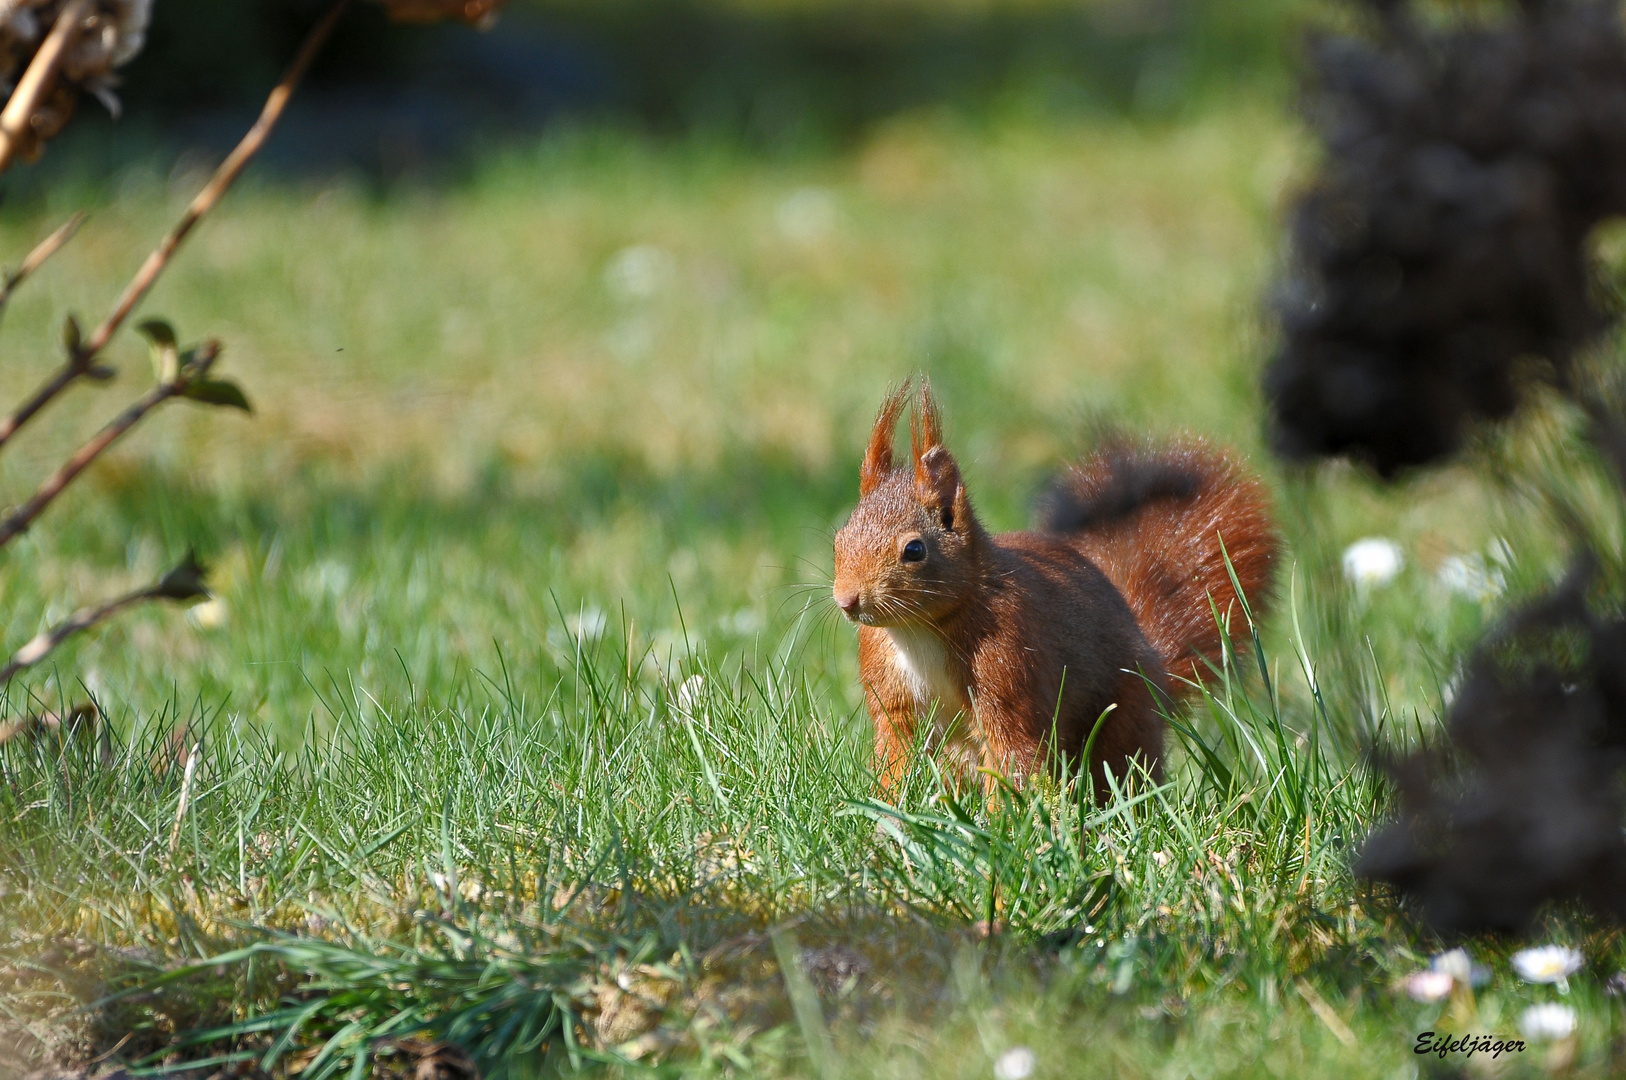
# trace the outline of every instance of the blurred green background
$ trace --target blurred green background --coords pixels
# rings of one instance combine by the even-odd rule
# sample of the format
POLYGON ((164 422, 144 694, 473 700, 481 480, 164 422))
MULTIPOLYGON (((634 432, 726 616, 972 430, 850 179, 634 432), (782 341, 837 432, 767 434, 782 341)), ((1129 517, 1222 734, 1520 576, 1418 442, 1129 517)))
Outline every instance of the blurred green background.
MULTIPOLYGON (((1346 464, 1286 468, 1267 452, 1258 378, 1274 347, 1270 305, 1290 203, 1316 162, 1294 108, 1294 58, 1302 33, 1340 15, 1312 0, 513 2, 495 29, 387 27, 374 5, 358 4, 264 155, 194 234, 137 316, 170 318, 186 343, 215 335, 255 414, 169 407, 105 457, 5 554, 0 652, 86 603, 149 581, 194 546, 212 566, 217 599, 186 611, 149 605, 84 636, 12 685, 6 719, 96 696, 126 740, 117 767, 47 738, 6 743, 0 891, 24 964, 0 969, 0 1005, 62 1011, 103 991, 27 995, 33 936, 69 934, 192 960, 242 938, 245 921, 332 936, 334 914, 417 943, 446 876, 503 893, 462 892, 480 927, 504 904, 577 895, 627 933, 582 962, 600 975, 671 954, 704 958, 792 915, 875 918, 873 931, 804 930, 871 949, 892 1027, 861 1027, 852 1075, 986 1077, 1009 1032, 1039 1049, 1040 1075, 1409 1076, 1415 1033, 1448 1024, 1511 1032, 1513 1010, 1547 992, 1510 982, 1431 1005, 1394 991, 1434 948, 1398 906, 1351 880, 1348 853, 1388 805, 1365 754, 1380 726, 1391 749, 1433 729, 1465 649, 1510 603, 1548 584, 1565 561, 1550 502, 1560 494, 1621 550, 1619 511, 1561 404, 1542 401, 1452 465, 1384 487, 1346 464), (1272 687, 1248 667, 1218 706, 1183 714, 1198 738, 1231 746, 1230 766, 1171 750, 1166 804, 1042 836, 1023 823, 1001 859, 934 862, 932 889, 886 884, 892 842, 853 806, 872 792, 853 636, 829 602, 830 537, 854 502, 864 436, 887 387, 922 371, 934 381, 976 506, 993 529, 1023 528, 1036 492, 1101 419, 1149 433, 1196 431, 1238 448, 1270 484, 1287 544, 1264 634, 1272 687), (1343 556, 1361 538, 1392 540, 1403 561, 1389 581, 1351 582, 1343 556), (178 764, 200 732, 199 790, 190 805, 178 764), (999 899, 1014 932, 984 933, 999 899), (715 877, 718 850, 745 876, 715 877), (1007 973, 983 985, 978 956, 1007 973)), ((72 212, 91 219, 5 310, 8 394, 18 401, 56 366, 63 318, 98 319, 248 123, 320 3, 158 0, 149 48, 129 70, 117 123, 91 104, 40 161, 3 177, 0 261, 12 264, 72 212)), ((145 345, 130 331, 109 346, 115 382, 76 388, 0 457, 0 488, 14 501, 150 381, 145 345)), ((1620 968, 1618 935, 1590 946, 1579 1076, 1612 1075, 1615 1018, 1602 980, 1620 968)), ((1074 795, 1038 784, 976 812, 994 834, 1074 795)), ((789 1061, 785 1031, 734 1017, 753 1062, 789 1061)), ((947 796, 922 769, 907 806, 937 814, 947 796)), ((1597 250, 1626 284, 1626 230, 1612 229, 1597 250)), ((245 1017, 253 994, 222 991, 214 1016, 245 1017)))
MULTIPOLYGON (((48 700, 91 689, 128 722, 218 711, 290 734, 329 715, 320 694, 452 693, 469 672, 517 663, 551 679, 582 634, 629 638, 656 678, 683 640, 745 663, 787 639, 840 713, 857 709, 851 638, 823 603, 831 532, 852 502, 860 441, 886 385, 926 371, 939 389, 976 501, 995 528, 1021 528, 1036 490, 1096 418, 1154 431, 1197 430, 1242 448, 1277 487, 1290 548, 1270 634, 1287 634, 1293 605, 1352 732, 1385 713, 1430 722, 1459 651, 1502 601, 1551 577, 1561 553, 1530 505, 1489 491, 1472 463, 1384 490, 1338 465, 1287 476, 1264 452, 1257 376, 1272 347, 1267 304, 1287 201, 1312 162, 1292 109, 1294 43, 1329 13, 1305 2, 1022 3, 639 2, 513 4, 495 29, 389 27, 361 4, 250 177, 200 229, 142 311, 171 318, 188 340, 215 334, 259 411, 252 418, 170 410, 109 456, 12 553, 4 641, 17 644, 77 605, 152 574, 193 545, 215 564, 221 600, 201 612, 142 611, 60 653, 27 687, 48 700), (1391 585, 1353 590, 1338 566, 1345 545, 1369 534, 1399 540, 1407 565, 1391 585)), ((86 230, 14 301, 7 325, 17 395, 47 372, 63 315, 97 316, 245 125, 318 4, 159 2, 149 49, 128 71, 122 121, 87 115, 36 164, 10 175, 0 242, 16 257, 72 210, 92 210, 86 230)), ((143 383, 147 363, 133 334, 114 343, 118 382, 79 390, 0 465, 7 489, 17 494, 143 383)))
MULTIPOLYGON (((270 160, 297 168, 345 163, 383 175, 448 173, 495 140, 533 137, 538 127, 563 121, 624 125, 667 135, 703 131, 764 152, 811 152, 850 146, 870 125, 911 109, 945 106, 967 117, 1018 110, 1063 115, 1099 114, 1169 116, 1212 94, 1284 82, 1289 47, 1306 0, 1268 0, 1248 5, 1212 0, 887 0, 871 4, 834 0, 514 0, 492 34, 455 26, 389 25, 381 8, 358 4, 327 49, 270 160)), ((106 167, 142 140, 228 146, 239 113, 254 108, 324 4, 307 0, 167 0, 156 5, 149 46, 124 72, 129 118, 117 127, 81 121, 69 141, 79 159, 106 167)))

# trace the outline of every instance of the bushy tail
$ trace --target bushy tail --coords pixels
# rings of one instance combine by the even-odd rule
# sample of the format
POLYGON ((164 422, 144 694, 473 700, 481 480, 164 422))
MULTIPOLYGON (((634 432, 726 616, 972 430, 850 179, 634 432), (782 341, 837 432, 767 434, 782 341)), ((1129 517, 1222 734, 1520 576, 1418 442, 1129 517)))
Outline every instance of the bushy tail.
POLYGON ((1209 676, 1204 660, 1217 664, 1222 652, 1222 631, 1213 613, 1230 622, 1232 640, 1239 645, 1248 639, 1246 624, 1226 563, 1226 556, 1256 617, 1268 601, 1271 570, 1278 544, 1264 487, 1230 456, 1194 436, 1154 445, 1116 439, 1059 475, 1040 505, 1040 529, 1073 535, 1080 550, 1094 561, 1126 598, 1145 635, 1177 680, 1209 676))

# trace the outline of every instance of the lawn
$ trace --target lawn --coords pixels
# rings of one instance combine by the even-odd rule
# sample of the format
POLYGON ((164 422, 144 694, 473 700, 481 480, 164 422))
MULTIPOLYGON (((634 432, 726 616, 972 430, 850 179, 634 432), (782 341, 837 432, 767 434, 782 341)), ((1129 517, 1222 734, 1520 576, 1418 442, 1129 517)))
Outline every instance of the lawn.
MULTIPOLYGON (((1311 153, 1280 102, 1263 93, 1222 98, 1159 121, 993 111, 974 120, 929 110, 899 114, 840 151, 762 154, 702 134, 665 140, 589 127, 491 151, 466 179, 375 191, 358 180, 251 179, 204 225, 142 311, 170 318, 187 341, 216 335, 255 415, 171 408, 107 458, 10 551, 3 578, 7 650, 82 603, 150 578, 193 546, 211 563, 217 599, 198 609, 142 609, 64 649, 10 688, 10 716, 95 698, 112 738, 14 739, 0 747, 0 1071, 50 1053, 161 1068, 164 1048, 262 1063, 277 1075, 366 1075, 362 1049, 399 1071, 414 1051, 375 1040, 432 1028, 513 1077, 575 1071, 984 1078, 1013 1046, 1035 1050, 1035 1076, 1401 1076, 1464 1063, 1412 1053, 1420 1032, 1516 1034, 1523 1006, 1557 996, 1511 975, 1508 940, 1469 942, 1492 982, 1440 1005, 1411 1002, 1395 984, 1439 949, 1393 899, 1352 879, 1350 855, 1389 802, 1363 751, 1431 738, 1460 653, 1510 600, 1550 581, 1563 556, 1539 494, 1586 482, 1556 405, 1452 468, 1387 489, 1343 466, 1285 470, 1266 451, 1257 376, 1272 347, 1267 303, 1287 200, 1311 153), (1078 786, 1040 783, 986 802, 946 789, 922 763, 896 806, 875 802, 852 633, 829 603, 830 535, 854 500, 861 441, 886 386, 915 371, 931 375, 980 513, 994 528, 1020 528, 1043 481, 1101 417, 1147 432, 1198 431, 1241 448, 1272 484, 1289 547, 1260 647, 1178 720, 1167 786, 1094 806, 1078 786), (1406 565, 1391 583, 1355 589, 1339 567, 1346 545, 1373 535, 1397 541, 1406 565), (1466 566, 1500 587, 1462 588, 1466 566)), ((99 316, 200 179, 136 164, 108 183, 68 183, 0 228, 10 260, 81 206, 91 221, 6 312, 15 398, 48 372, 63 315, 99 316)), ((1567 989, 1582 1018, 1577 1038, 1513 1055, 1511 1071, 1609 1075, 1623 1019, 1602 986, 1625 960, 1618 937, 1556 915, 1544 936, 1584 946, 1589 966, 1567 989)), ((146 352, 132 334, 114 344, 117 382, 78 391, 0 465, 15 494, 144 385, 146 352)))

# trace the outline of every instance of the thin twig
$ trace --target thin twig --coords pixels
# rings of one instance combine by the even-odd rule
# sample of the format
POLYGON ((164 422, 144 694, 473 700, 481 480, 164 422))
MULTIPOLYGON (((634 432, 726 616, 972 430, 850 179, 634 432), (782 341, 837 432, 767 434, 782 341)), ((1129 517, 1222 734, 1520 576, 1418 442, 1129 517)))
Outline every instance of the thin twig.
POLYGON ((6 684, 18 673, 37 664, 67 640, 129 607, 160 598, 162 594, 156 585, 137 590, 101 604, 79 610, 62 622, 41 632, 17 651, 9 662, 0 672, 0 685, 6 684))
POLYGON ((96 372, 95 359, 145 295, 151 289, 188 233, 218 202, 265 143, 282 114, 292 94, 351 0, 338 0, 308 34, 292 64, 267 99, 259 118, 188 207, 181 219, 138 270, 109 313, 84 344, 72 352, 62 367, 11 417, 0 422, 0 448, 25 423, 79 378, 96 372))
MULTIPOLYGON (((88 373, 89 364, 76 353, 12 415, 0 421, 0 448, 23 425, 80 375, 88 373)), ((8 274, 0 285, 0 312, 2 312, 13 291, 71 238, 86 218, 82 212, 77 214, 34 248, 18 269, 8 274)))
POLYGON ((219 354, 219 343, 211 340, 199 349, 187 377, 155 386, 107 425, 94 437, 71 456, 67 462, 41 485, 30 499, 0 521, 0 548, 27 529, 34 519, 87 467, 109 447, 153 410, 171 398, 184 396, 189 385, 205 376, 219 354))
POLYGON ((207 598, 210 594, 205 584, 206 569, 190 551, 186 558, 153 584, 102 603, 81 609, 62 622, 43 631, 17 651, 10 662, 0 672, 0 688, 6 687, 17 673, 39 663, 67 640, 133 605, 162 599, 182 602, 207 598))
POLYGON ((0 446, 4 445, 15 432, 83 373, 80 365, 72 358, 60 368, 11 416, 0 422, 0 446))
POLYGON ((61 60, 77 37, 85 17, 91 6, 91 0, 71 0, 58 17, 51 31, 37 52, 0 115, 0 173, 8 168, 39 105, 51 88, 61 60))
POLYGON ((36 271, 74 235, 89 215, 82 211, 77 213, 38 244, 26 257, 17 269, 6 274, 0 285, 0 307, 4 306, 17 286, 36 271))
POLYGON ((86 353, 93 356, 102 349, 157 279, 180 244, 200 219, 210 211, 264 144, 281 116, 294 90, 351 0, 336 0, 331 8, 309 33, 283 78, 270 94, 257 121, 194 199, 172 231, 149 256, 125 290, 104 322, 91 334, 84 347, 86 353))
MULTIPOLYGON (((85 344, 73 343, 67 365, 7 423, 0 444, 74 380, 93 370, 93 361, 155 282, 189 231, 209 212, 265 143, 295 89, 350 1, 337 0, 310 32, 290 68, 268 98, 258 120, 187 209, 179 223, 140 268, 105 320, 85 344)), ((199 348, 178 377, 166 378, 125 410, 82 447, 23 504, 0 521, 0 548, 21 534, 80 473, 153 410, 172 398, 184 396, 192 385, 205 378, 219 354, 219 343, 211 341, 199 348)), ((155 585, 78 612, 26 643, 0 671, 0 686, 8 683, 17 673, 40 662, 66 640, 133 605, 156 599, 204 595, 194 560, 189 561, 155 585), (188 586, 183 571, 199 584, 188 586)), ((23 117, 32 116, 33 103, 23 97, 25 88, 36 103, 88 0, 72 0, 0 118, 0 137, 10 136, 0 148, 0 171, 8 164, 15 148, 17 127, 10 123, 15 108, 28 107, 23 117)), ((17 277, 7 282, 7 290, 59 247, 73 231, 67 225, 32 254, 17 277)), ((195 752, 188 764, 188 781, 195 767, 195 752)), ((176 829, 186 807, 184 791, 176 829)))

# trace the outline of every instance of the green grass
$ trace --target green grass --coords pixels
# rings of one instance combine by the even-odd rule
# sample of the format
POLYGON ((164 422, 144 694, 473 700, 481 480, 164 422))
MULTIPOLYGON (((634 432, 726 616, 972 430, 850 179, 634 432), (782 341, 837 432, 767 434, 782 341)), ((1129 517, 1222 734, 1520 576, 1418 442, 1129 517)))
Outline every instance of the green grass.
MULTIPOLYGON (((1555 996, 1512 978, 1506 940, 1472 943, 1496 975, 1476 999, 1418 1006, 1393 988, 1435 948, 1393 901, 1351 880, 1350 853, 1387 804, 1362 755, 1374 730, 1393 748, 1432 735, 1456 657, 1504 603, 1549 581, 1564 552, 1538 498, 1559 490, 1609 524, 1566 416, 1550 408, 1511 436, 1533 464, 1488 471, 1464 465, 1387 490, 1339 467, 1285 474, 1263 452, 1256 376, 1271 347, 1263 310, 1286 192, 1307 156, 1274 101, 1237 100, 1167 123, 907 114, 840 155, 762 158, 702 137, 660 143, 607 131, 563 131, 488 159, 466 185, 369 197, 353 184, 252 186, 231 195, 145 306, 194 339, 213 333, 259 411, 250 419, 175 407, 100 465, 5 556, 7 649, 80 603, 151 576, 193 544, 214 564, 220 600, 206 613, 145 609, 75 644, 10 689, 11 714, 95 697, 113 721, 113 739, 15 739, 0 747, 0 1016, 0 1067, 41 1053, 22 1025, 80 1061, 108 1051, 151 1066, 179 1038, 189 1054, 287 1051, 278 1069, 346 1075, 369 1038, 430 1027, 514 1076, 577 1070, 982 1077, 1012 1044, 1036 1048, 1039 1076, 1413 1076, 1413 1039, 1427 1029, 1514 1034, 1522 1004, 1555 996), (1276 605, 1260 627, 1265 664, 1229 669, 1179 722, 1167 786, 1094 804, 1071 784, 962 800, 921 767, 895 808, 875 804, 852 640, 825 603, 830 531, 853 500, 861 437, 886 384, 917 369, 933 376, 979 509, 996 528, 1023 525, 1030 499, 1093 415, 1156 431, 1195 429, 1241 447, 1274 485, 1289 546, 1276 605), (1396 537, 1409 563, 1393 584, 1357 595, 1341 579, 1339 552, 1368 534, 1396 537), (1514 553, 1500 599, 1452 595, 1437 569, 1502 537, 1514 553), (285 1046, 257 1026, 310 1014, 285 1046)), ((137 165, 109 187, 63 184, 39 217, 0 223, 0 246, 19 253, 69 210, 91 204, 92 222, 6 313, 17 393, 45 374, 64 313, 99 314, 190 189, 137 165)), ((0 466, 15 493, 140 386, 147 362, 133 337, 114 346, 120 381, 74 395, 0 466)), ((1549 933, 1587 947, 1574 1072, 1605 1076, 1622 1019, 1601 986, 1625 960, 1617 937, 1556 915, 1549 933)), ((1544 1048, 1521 1056, 1514 1072, 1552 1065, 1544 1048)))

